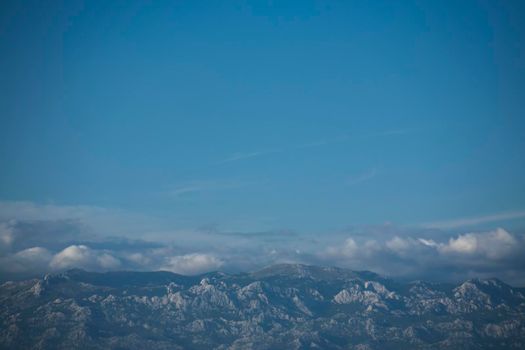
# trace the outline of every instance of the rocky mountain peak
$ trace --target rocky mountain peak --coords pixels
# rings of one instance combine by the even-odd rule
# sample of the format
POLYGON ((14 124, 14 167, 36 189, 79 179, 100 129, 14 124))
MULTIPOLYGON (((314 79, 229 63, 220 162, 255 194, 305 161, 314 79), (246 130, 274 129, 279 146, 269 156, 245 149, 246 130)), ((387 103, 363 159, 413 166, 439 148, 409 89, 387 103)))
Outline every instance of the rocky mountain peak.
POLYGON ((183 276, 168 272, 125 272, 98 273, 76 270, 45 276, 39 280, 5 283, 0 286, 0 310, 2 325, 0 329, 0 348, 26 348, 33 344, 43 344, 42 347, 63 348, 83 347, 96 349, 117 348, 137 349, 147 347, 153 349, 304 349, 308 348, 341 349, 357 348, 382 349, 388 343, 394 348, 428 349, 487 348, 520 348, 525 342, 525 299, 521 291, 495 279, 479 279, 462 282, 456 285, 422 282, 406 283, 383 278, 375 274, 328 267, 280 264, 249 274, 233 274, 211 273, 198 276, 183 276))

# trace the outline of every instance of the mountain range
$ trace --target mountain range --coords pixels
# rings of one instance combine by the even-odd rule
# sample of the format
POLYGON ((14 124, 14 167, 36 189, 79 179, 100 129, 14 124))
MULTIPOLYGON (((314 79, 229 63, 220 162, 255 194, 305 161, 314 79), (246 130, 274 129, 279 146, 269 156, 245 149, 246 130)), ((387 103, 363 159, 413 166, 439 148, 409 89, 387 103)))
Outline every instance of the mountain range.
POLYGON ((0 287, 0 348, 6 349, 298 349, 525 349, 525 289, 512 287, 496 279, 473 279, 457 284, 435 283, 422 281, 404 282, 383 277, 372 272, 294 264, 280 264, 250 273, 227 274, 215 272, 194 276, 185 276, 169 272, 89 272, 77 269, 46 275, 40 279, 5 282, 0 287))

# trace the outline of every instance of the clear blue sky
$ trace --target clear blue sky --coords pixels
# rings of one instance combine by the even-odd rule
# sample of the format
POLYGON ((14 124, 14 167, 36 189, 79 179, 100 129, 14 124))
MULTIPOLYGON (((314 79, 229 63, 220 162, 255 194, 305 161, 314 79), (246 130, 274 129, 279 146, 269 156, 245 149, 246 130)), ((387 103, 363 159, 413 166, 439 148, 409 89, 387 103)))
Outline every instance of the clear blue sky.
POLYGON ((403 225, 489 217, 502 214, 521 221, 525 213, 525 3, 521 1, 301 1, 241 2, 159 1, 154 3, 127 1, 59 1, 55 2, 1 1, 0 15, 0 200, 71 206, 82 205, 123 210, 172 220, 182 227, 215 226, 225 230, 291 229, 300 231, 333 230, 351 225, 392 223, 403 225))

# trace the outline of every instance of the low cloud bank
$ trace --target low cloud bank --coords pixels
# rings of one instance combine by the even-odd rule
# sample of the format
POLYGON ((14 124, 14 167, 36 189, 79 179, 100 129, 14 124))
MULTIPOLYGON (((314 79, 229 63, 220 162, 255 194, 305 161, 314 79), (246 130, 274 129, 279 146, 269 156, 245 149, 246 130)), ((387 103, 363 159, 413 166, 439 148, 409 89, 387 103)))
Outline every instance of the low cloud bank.
POLYGON ((328 247, 318 255, 322 262, 360 269, 366 269, 392 276, 411 278, 421 278, 443 280, 455 280, 473 277, 486 277, 493 276, 524 285, 525 260, 522 255, 525 250, 525 241, 522 235, 512 234, 501 228, 483 232, 474 232, 456 235, 442 241, 426 238, 396 236, 382 241, 377 239, 363 240, 358 242, 353 238, 347 238, 341 245, 328 247))
POLYGON ((49 264, 50 268, 56 270, 60 270, 74 268, 99 269, 105 270, 116 269, 121 266, 120 260, 106 252, 93 250, 84 245, 71 245, 53 256, 49 264))
POLYGON ((166 260, 166 265, 162 266, 160 269, 182 274, 192 275, 210 271, 217 270, 225 263, 222 260, 212 255, 199 253, 195 253, 186 255, 167 257, 166 260))
POLYGON ((279 231, 252 233, 227 233, 211 230, 195 232, 199 239, 177 240, 178 244, 170 242, 149 242, 138 240, 101 238, 87 235, 85 224, 62 219, 53 221, 30 221, 12 220, 0 222, 0 280, 34 277, 49 272, 55 272, 75 268, 97 271, 122 270, 164 270, 189 275, 218 270, 229 272, 253 270, 275 263, 292 262, 346 267, 357 270, 369 270, 397 278, 455 281, 473 277, 497 277, 512 284, 520 286, 525 285, 525 240, 523 235, 500 228, 485 231, 448 234, 443 231, 409 231, 395 230, 392 226, 363 228, 358 232, 348 232, 329 235, 322 239, 287 231, 279 231))

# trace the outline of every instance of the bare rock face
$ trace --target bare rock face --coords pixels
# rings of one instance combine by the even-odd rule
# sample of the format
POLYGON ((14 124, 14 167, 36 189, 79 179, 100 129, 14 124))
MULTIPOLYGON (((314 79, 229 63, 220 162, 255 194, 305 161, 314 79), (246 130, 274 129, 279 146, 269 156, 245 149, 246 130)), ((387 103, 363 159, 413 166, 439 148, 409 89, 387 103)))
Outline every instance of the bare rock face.
POLYGON ((343 269, 298 265, 277 265, 254 273, 232 275, 213 273, 191 277, 165 272, 126 272, 94 273, 78 270, 47 276, 39 280, 3 283, 0 287, 0 348, 13 349, 316 349, 525 349, 525 298, 523 289, 513 288, 498 280, 470 280, 455 286, 422 282, 400 283, 369 272, 355 272, 343 269))

